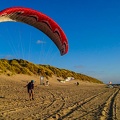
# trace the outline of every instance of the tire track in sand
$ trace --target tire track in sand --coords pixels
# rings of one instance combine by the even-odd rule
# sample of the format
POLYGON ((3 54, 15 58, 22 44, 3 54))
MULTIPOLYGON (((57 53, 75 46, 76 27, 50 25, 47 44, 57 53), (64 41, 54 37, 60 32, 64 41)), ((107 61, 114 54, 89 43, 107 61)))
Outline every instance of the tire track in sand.
MULTIPOLYGON (((104 107, 108 100, 110 100, 111 96, 113 96, 115 94, 117 94, 115 93, 119 90, 117 89, 111 89, 111 91, 107 92, 105 96, 105 94, 101 94, 101 96, 98 96, 86 104, 85 105, 87 106, 91 106, 89 105, 91 101, 91 103, 92 103, 94 107, 92 108, 94 109, 84 111, 86 112, 86 113, 82 115, 81 116, 74 119, 75 120, 77 119, 82 120, 83 119, 88 120, 95 119, 100 120, 98 119, 103 120, 99 118, 101 118, 102 114, 102 110, 103 112, 104 107), (97 98, 97 105, 99 105, 95 107, 94 105, 96 101, 95 99, 97 98)), ((84 107, 84 104, 83 106, 81 107, 84 107)), ((108 112, 105 113, 108 114, 108 112)), ((106 118, 105 120, 107 120, 106 118)))
MULTIPOLYGON (((41 111, 43 111, 48 108, 54 103, 56 99, 53 93, 52 95, 49 91, 45 91, 48 92, 48 96, 49 95, 51 99, 50 100, 46 100, 46 97, 45 99, 43 95, 42 99, 43 97, 43 101, 41 104, 39 98, 35 99, 37 100, 32 101, 20 101, 20 105, 18 107, 17 104, 15 108, 14 104, 13 106, 9 105, 6 109, 7 110, 2 110, 0 113, 1 116, 5 118, 13 119, 15 118, 12 118, 12 114, 16 114, 20 113, 18 114, 22 113, 21 114, 25 112, 26 111, 28 111, 27 114, 29 117, 29 113, 31 117, 32 116, 31 114, 39 114, 39 112, 42 113, 41 111), (22 103, 24 102, 24 104, 22 103)), ((16 103, 17 101, 15 102, 14 100, 13 104, 16 103)))
POLYGON ((42 115, 38 115, 38 114, 36 115, 40 117, 38 118, 41 120, 45 120, 57 118, 58 119, 59 118, 59 114, 56 114, 64 107, 65 103, 64 96, 63 97, 61 92, 55 93, 49 90, 47 91, 53 96, 54 100, 54 102, 48 106, 48 107, 43 110, 43 114, 42 115), (49 113, 46 113, 46 111, 49 111, 49 113))
MULTIPOLYGON (((85 116, 87 116, 87 115, 95 110, 99 109, 97 108, 95 108, 90 111, 84 110, 85 112, 86 113, 82 112, 85 114, 81 115, 78 115, 81 117, 77 117, 75 118, 76 115, 75 114, 77 111, 78 113, 80 109, 81 112, 82 110, 81 111, 82 107, 83 107, 88 104, 89 104, 94 100, 98 98, 98 97, 101 98, 101 96, 105 95, 103 94, 108 94, 107 90, 106 92, 102 92, 97 94, 98 95, 94 95, 85 99, 81 101, 76 102, 73 106, 70 106, 64 109, 63 109, 58 113, 56 115, 58 114, 59 115, 58 120, 63 120, 63 119, 67 120, 68 119, 69 120, 70 119, 74 120, 72 119, 76 120, 79 119, 79 120, 85 116)), ((108 96, 111 96, 111 93, 109 93, 110 95, 108 96)))
POLYGON ((52 114, 45 118, 43 119, 45 120, 49 120, 50 119, 51 120, 52 118, 56 120, 62 120, 69 116, 70 114, 74 113, 77 109, 90 101, 98 96, 101 96, 99 95, 103 94, 107 92, 100 92, 102 93, 98 93, 97 95, 94 95, 85 99, 81 101, 76 102, 73 106, 70 106, 66 108, 63 108, 65 104, 65 100, 64 97, 61 96, 61 99, 63 99, 63 102, 60 108, 52 114))
POLYGON ((100 120, 118 120, 116 114, 116 104, 115 100, 120 90, 120 89, 119 89, 115 91, 108 99, 104 105, 101 113, 100 120))
POLYGON ((120 102, 119 104, 120 100, 120 89, 119 87, 119 91, 115 99, 114 106, 113 114, 115 119, 116 120, 118 120, 120 117, 120 102))

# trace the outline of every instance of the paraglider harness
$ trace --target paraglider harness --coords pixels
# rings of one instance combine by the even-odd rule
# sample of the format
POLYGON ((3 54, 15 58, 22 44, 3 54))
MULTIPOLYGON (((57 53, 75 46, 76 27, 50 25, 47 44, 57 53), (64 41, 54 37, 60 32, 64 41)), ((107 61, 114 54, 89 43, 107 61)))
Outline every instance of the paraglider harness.
POLYGON ((29 90, 33 90, 34 88, 34 83, 33 82, 35 81, 32 81, 28 83, 27 86, 28 94, 29 92, 29 90))

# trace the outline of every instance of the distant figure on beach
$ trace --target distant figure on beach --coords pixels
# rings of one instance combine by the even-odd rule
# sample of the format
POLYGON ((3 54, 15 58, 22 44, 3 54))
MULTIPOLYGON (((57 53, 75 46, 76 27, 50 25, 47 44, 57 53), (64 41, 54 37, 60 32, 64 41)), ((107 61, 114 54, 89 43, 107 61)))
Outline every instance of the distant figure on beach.
POLYGON ((109 84, 110 85, 113 83, 110 81, 109 84))
POLYGON ((46 86, 49 86, 49 81, 47 80, 46 82, 46 86))
POLYGON ((110 81, 108 85, 109 88, 113 88, 112 82, 110 81))
POLYGON ((30 100, 34 100, 34 80, 31 80, 26 86, 29 94, 29 98, 30 100))
POLYGON ((79 83, 79 82, 77 82, 76 84, 78 87, 79 83))

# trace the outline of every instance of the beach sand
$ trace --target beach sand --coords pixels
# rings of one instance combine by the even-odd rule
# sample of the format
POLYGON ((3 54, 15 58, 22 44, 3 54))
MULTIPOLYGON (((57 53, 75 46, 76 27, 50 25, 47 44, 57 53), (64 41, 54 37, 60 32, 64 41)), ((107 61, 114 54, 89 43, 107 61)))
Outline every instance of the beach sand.
POLYGON ((49 79, 49 81, 50 85, 48 86, 40 85, 40 77, 38 76, 34 76, 20 75, 10 76, 0 75, 0 120, 109 120, 107 119, 116 120, 120 120, 120 95, 119 88, 109 88, 104 85, 86 82, 79 81, 79 85, 78 87, 75 83, 79 80, 74 80, 64 83, 59 82, 55 76, 49 79), (35 99, 31 101, 30 102, 29 97, 25 85, 32 79, 36 80, 35 81, 35 90, 34 88, 35 95, 35 99))

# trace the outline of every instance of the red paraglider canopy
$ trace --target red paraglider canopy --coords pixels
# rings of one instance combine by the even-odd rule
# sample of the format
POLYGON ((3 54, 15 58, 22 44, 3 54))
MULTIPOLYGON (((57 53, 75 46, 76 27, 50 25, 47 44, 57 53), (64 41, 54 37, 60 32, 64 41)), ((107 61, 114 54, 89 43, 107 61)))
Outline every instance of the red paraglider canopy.
POLYGON ((12 21, 21 22, 28 24, 35 27, 36 28, 40 30, 44 33, 55 43, 59 50, 61 54, 62 55, 66 54, 68 51, 68 43, 67 38, 64 32, 61 28, 56 22, 46 15, 40 12, 29 8, 19 7, 11 7, 13 8, 8 8, 4 10, 3 9, 0 13, 0 22, 12 21))

